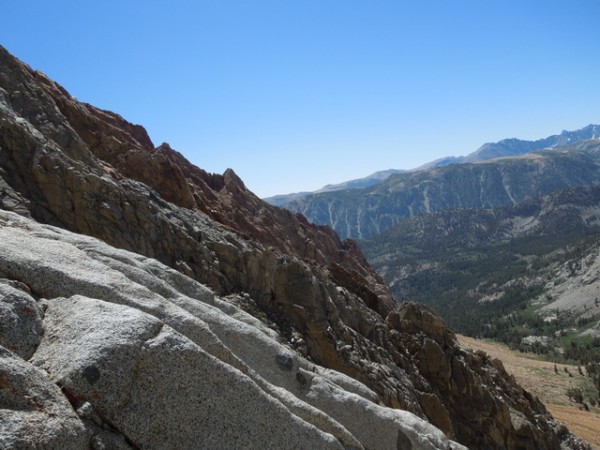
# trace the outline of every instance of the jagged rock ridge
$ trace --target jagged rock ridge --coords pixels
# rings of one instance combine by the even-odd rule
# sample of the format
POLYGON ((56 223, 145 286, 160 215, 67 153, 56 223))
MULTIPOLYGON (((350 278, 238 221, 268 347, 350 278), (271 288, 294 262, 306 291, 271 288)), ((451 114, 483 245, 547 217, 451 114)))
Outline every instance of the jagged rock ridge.
MULTIPOLYGON (((0 272, 7 290, 19 289, 18 298, 33 304, 16 314, 25 323, 30 310, 37 311, 46 331, 41 340, 26 345, 28 350, 18 350, 12 338, 0 343, 24 354, 8 353, 4 372, 20 383, 32 369, 49 403, 59 406, 74 436, 84 436, 72 448, 83 448, 94 439, 115 447, 148 446, 148 436, 167 426, 151 414, 133 418, 127 411, 154 410, 154 399, 168 410, 167 417, 173 418, 172 403, 159 391, 147 403, 134 395, 121 399, 127 383, 134 383, 136 392, 152 392, 152 382, 165 374, 170 381, 178 370, 186 381, 206 362, 247 394, 258 393, 265 406, 279 400, 281 414, 294 424, 291 434, 268 435, 274 446, 285 447, 300 436, 319 447, 384 448, 348 428, 359 410, 380 411, 381 421, 405 432, 391 434, 394 446, 428 447, 418 439, 420 423, 412 413, 430 422, 452 439, 477 448, 585 448, 509 377, 498 363, 462 349, 434 313, 415 304, 395 305, 385 285, 367 264, 354 243, 340 241, 331 230, 310 225, 303 218, 265 204, 248 192, 231 170, 222 176, 203 173, 166 145, 154 149, 145 132, 116 115, 76 101, 57 84, 0 50, 0 207, 24 217, 4 215, 3 264, 0 272), (241 316, 261 333, 287 344, 287 356, 274 357, 279 367, 290 368, 292 375, 276 382, 280 369, 269 372, 273 364, 250 363, 246 352, 266 352, 271 344, 247 340, 232 332, 225 316, 241 316), (342 373, 327 372, 329 379, 366 400, 349 400, 355 409, 339 407, 330 396, 314 394, 316 404, 305 402, 296 383, 311 386, 310 363, 318 373, 328 368, 342 373), (155 261, 105 248, 96 241, 36 225, 37 221, 101 239, 111 246, 154 258, 175 270, 169 270, 155 261), (125 349, 135 363, 114 361, 109 357, 115 349, 125 349), (202 303, 210 303, 212 294, 197 283, 204 284, 219 297, 217 310, 205 311, 202 303), (272 326, 273 332, 236 308, 238 304, 272 326), (77 325, 96 315, 106 318, 87 327, 77 325), (288 391, 275 393, 262 379, 288 391), (394 412, 377 405, 404 409, 412 414, 394 412), (44 376, 61 388, 60 392, 44 381, 44 376), (115 272, 115 280, 107 275, 105 265, 115 272), (131 281, 143 286, 137 292, 131 281), (124 410, 114 406, 122 401, 124 410)), ((206 422, 216 434, 205 438, 218 440, 219 427, 240 421, 215 400, 203 405, 191 401, 207 392, 182 380, 177 388, 191 400, 185 415, 194 421, 212 404, 218 412, 206 422)), ((15 440, 38 435, 17 427, 15 440)), ((258 439, 256 433, 244 438, 234 426, 232 439, 258 439)), ((432 430, 440 447, 454 445, 432 430)), ((234 441, 252 447, 259 441, 234 441)), ((28 384, 26 389, 38 392, 39 388, 28 384)))

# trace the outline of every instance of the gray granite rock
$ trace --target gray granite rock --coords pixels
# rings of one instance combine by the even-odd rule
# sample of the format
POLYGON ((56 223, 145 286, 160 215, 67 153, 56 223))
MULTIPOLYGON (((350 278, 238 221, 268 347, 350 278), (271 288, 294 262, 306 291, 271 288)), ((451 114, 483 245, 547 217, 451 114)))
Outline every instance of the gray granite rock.
POLYGON ((42 312, 37 303, 27 291, 27 287, 21 283, 0 279, 0 345, 16 353, 24 359, 28 359, 33 353, 39 344, 43 333, 42 312))
POLYGON ((14 353, 0 346, 0 449, 53 449, 76 450, 88 448, 91 435, 73 409, 59 388, 49 380, 41 370, 26 362, 14 353))
POLYGON ((152 316, 129 307, 79 296, 58 298, 49 301, 46 316, 47 333, 32 362, 46 369, 57 384, 68 387, 73 402, 89 401, 103 420, 112 424, 138 448, 214 448, 296 448, 299 443, 308 448, 342 448, 334 437, 301 420, 242 373, 208 354, 187 338, 152 316))

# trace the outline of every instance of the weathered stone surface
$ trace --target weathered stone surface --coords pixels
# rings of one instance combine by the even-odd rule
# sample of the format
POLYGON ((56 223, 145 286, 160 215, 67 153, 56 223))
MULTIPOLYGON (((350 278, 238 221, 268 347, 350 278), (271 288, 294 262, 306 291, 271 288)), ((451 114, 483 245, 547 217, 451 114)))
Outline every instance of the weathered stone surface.
POLYGON ((42 312, 37 303, 29 294, 26 287, 20 283, 0 279, 0 345, 14 352, 24 359, 29 359, 39 344, 43 335, 42 312))
POLYGON ((321 432, 289 412, 285 407, 262 391, 251 379, 207 353, 187 338, 155 318, 132 308, 78 296, 68 298, 57 298, 48 302, 46 325, 49 330, 33 361, 46 369, 55 382, 68 388, 73 402, 89 401, 103 420, 116 426, 137 448, 259 448, 268 441, 271 448, 294 448, 299 441, 310 448, 342 448, 332 436, 321 432))
POLYGON ((59 388, 48 379, 43 372, 4 348, 0 346, 0 449, 53 449, 78 450, 87 448, 91 436, 59 388))
POLYGON ((429 450, 440 449, 458 449, 465 448, 455 443, 448 442, 446 436, 440 430, 432 428, 430 424, 412 414, 405 411, 382 407, 373 403, 365 403, 361 397, 332 387, 326 380, 314 378, 311 382, 310 391, 305 395, 311 403, 320 408, 329 412, 331 416, 346 426, 361 442, 365 448, 388 449, 404 448, 429 450), (364 420, 366 416, 370 417, 368 423, 364 420), (367 424, 376 423, 375 428, 367 424))

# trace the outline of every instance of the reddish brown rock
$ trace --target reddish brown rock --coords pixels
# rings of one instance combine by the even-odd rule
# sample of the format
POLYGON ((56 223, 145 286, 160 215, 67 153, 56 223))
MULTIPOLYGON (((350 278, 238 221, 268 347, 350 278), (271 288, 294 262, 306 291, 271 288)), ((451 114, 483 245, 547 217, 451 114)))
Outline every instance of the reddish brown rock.
POLYGON ((54 101, 73 129, 99 159, 113 167, 121 176, 140 181, 151 187, 166 200, 176 205, 189 209, 202 211, 214 220, 245 236, 285 253, 326 267, 332 264, 343 267, 359 275, 353 283, 363 284, 354 288, 365 292, 376 293, 378 300, 370 299, 383 315, 387 314, 393 303, 390 295, 381 278, 369 266, 357 246, 351 241, 342 242, 331 228, 311 224, 302 216, 268 204, 247 190, 242 180, 230 168, 222 175, 210 174, 193 165, 180 154, 165 143, 155 148, 143 127, 128 123, 120 116, 76 101, 61 87, 38 72, 33 72, 39 85, 54 101))

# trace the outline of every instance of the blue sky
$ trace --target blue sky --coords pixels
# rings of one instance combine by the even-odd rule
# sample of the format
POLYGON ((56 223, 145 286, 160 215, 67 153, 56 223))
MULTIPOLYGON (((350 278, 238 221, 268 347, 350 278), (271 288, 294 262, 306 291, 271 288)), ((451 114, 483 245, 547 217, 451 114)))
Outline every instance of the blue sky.
POLYGON ((248 187, 261 196, 309 190, 391 168, 408 169, 443 156, 468 154, 484 143, 509 138, 535 139, 600 122, 600 0, 473 0, 367 1, 363 0, 193 1, 189 0, 21 1, 0 0, 0 43, 20 59, 59 82, 78 99, 118 113, 130 121, 145 126, 156 146, 165 140, 203 170, 220 173, 230 166, 240 175, 248 187))

